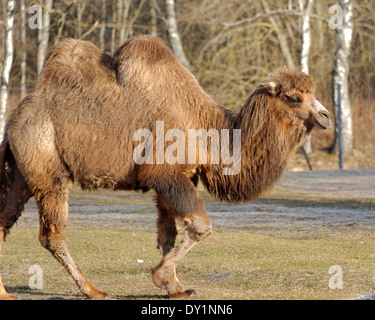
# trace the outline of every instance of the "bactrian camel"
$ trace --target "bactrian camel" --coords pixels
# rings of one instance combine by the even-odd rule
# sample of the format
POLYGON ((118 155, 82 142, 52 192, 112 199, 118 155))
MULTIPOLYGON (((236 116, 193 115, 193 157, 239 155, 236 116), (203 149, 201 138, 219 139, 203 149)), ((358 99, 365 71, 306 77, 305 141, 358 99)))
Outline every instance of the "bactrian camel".
MULTIPOLYGON (((195 186, 199 179, 213 196, 232 203, 251 201, 270 188, 281 176, 289 159, 314 127, 325 129, 331 126, 328 111, 317 101, 314 82, 311 76, 285 67, 277 70, 259 83, 238 114, 218 106, 201 87, 195 77, 184 68, 159 38, 143 35, 128 39, 112 56, 105 54, 90 42, 70 39, 61 42, 49 53, 34 89, 15 109, 7 123, 0 153, 1 186, 0 201, 0 246, 13 225, 20 216, 26 202, 34 195, 38 206, 40 221, 40 243, 65 267, 83 294, 90 298, 104 298, 106 294, 98 290, 81 272, 69 254, 64 230, 67 226, 69 192, 75 180, 84 189, 110 188, 116 190, 155 190, 158 211, 158 243, 163 255, 162 262, 151 272, 156 286, 166 289, 170 297, 184 297, 196 294, 193 289, 183 289, 176 276, 176 267, 181 258, 196 244, 211 233, 212 226, 195 186), (212 162, 212 154, 221 145, 213 145, 211 137, 207 137, 207 160, 201 161, 199 152, 195 152, 197 161, 188 160, 191 150, 186 151, 179 163, 157 161, 156 141, 152 145, 152 162, 135 162, 134 149, 147 139, 135 140, 134 135, 140 129, 148 130, 156 138, 156 123, 163 123, 164 130, 177 129, 187 135, 189 129, 229 133, 229 150, 234 153, 234 132, 240 132, 240 166, 238 172, 229 175, 223 169, 230 166, 222 161, 212 162), (176 236, 182 223, 185 233, 182 242, 175 246, 176 236)), ((0 299, 16 298, 6 292, 0 278, 0 299)), ((174 154, 187 144, 187 139, 180 139, 174 154)), ((164 150, 177 141, 175 137, 165 141, 164 150)))

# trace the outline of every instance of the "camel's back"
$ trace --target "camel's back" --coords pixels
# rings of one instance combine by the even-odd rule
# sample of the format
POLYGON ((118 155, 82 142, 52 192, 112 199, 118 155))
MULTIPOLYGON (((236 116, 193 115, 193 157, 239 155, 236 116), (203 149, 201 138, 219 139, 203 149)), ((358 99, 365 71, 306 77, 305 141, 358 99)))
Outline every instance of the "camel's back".
POLYGON ((193 74, 182 65, 160 38, 146 35, 140 35, 130 39, 117 49, 113 56, 113 64, 118 72, 117 80, 119 84, 127 93, 131 95, 133 103, 131 109, 140 113, 145 113, 144 118, 149 119, 153 116, 153 121, 157 120, 161 120, 168 124, 185 127, 190 125, 196 128, 201 127, 200 116, 208 109, 217 106, 211 98, 202 88, 193 74))
POLYGON ((115 72, 111 66, 112 57, 104 53, 89 41, 84 41, 72 39, 67 39, 62 41, 49 52, 40 75, 36 84, 35 91, 44 91, 47 87, 49 90, 58 89, 62 87, 68 87, 72 88, 78 85, 89 85, 93 86, 100 83, 102 84, 108 81, 115 81, 115 72))

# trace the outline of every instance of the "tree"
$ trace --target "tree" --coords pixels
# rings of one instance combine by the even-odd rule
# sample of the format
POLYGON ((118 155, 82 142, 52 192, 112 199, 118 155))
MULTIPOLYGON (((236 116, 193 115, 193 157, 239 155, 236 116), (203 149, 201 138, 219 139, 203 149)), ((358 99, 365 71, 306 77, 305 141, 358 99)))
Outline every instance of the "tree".
POLYGON ((338 101, 338 85, 341 86, 340 94, 341 98, 341 108, 342 130, 343 152, 344 157, 350 154, 353 148, 353 133, 352 112, 349 97, 349 86, 348 81, 349 71, 349 60, 351 52, 351 46, 353 30, 353 5, 351 0, 340 0, 340 7, 337 8, 339 12, 338 17, 339 20, 336 26, 337 34, 337 49, 333 74, 333 90, 334 110, 336 117, 336 124, 335 139, 332 148, 332 152, 338 152, 338 101))
POLYGON ((38 42, 37 65, 37 74, 40 74, 41 71, 44 63, 48 48, 49 39, 50 19, 50 13, 52 8, 53 2, 53 0, 45 0, 45 5, 43 15, 43 20, 42 27, 43 28, 39 29, 38 36, 38 42))
POLYGON ((309 0, 305 1, 303 0, 299 0, 299 8, 302 13, 301 20, 301 35, 302 43, 301 48, 300 63, 301 71, 309 74, 309 55, 311 43, 310 24, 310 14, 311 10, 314 0, 309 0))
MULTIPOLYGON (((299 8, 302 14, 301 19, 301 46, 300 65, 301 71, 309 74, 309 55, 311 43, 310 22, 310 15, 312 6, 314 1, 312 0, 298 0, 299 8)), ((311 139, 311 134, 306 139, 303 145, 305 152, 308 154, 312 152, 311 139)))
MULTIPOLYGON (((281 50, 286 62, 287 66, 291 67, 295 67, 295 65, 289 46, 288 42, 287 37, 282 29, 280 21, 278 17, 270 15, 268 19, 269 19, 275 30, 279 43, 281 50)), ((267 1, 265 0, 261 0, 261 2, 263 6, 266 13, 266 14, 270 14, 270 9, 267 1)))
POLYGON ((118 9, 119 31, 119 41, 118 45, 121 45, 132 33, 132 29, 135 22, 140 15, 143 7, 145 3, 145 0, 140 0, 137 7, 131 12, 131 8, 132 0, 118 0, 118 9))
POLYGON ((26 44, 26 15, 25 0, 21 0, 20 2, 21 20, 21 46, 22 46, 20 67, 21 73, 21 99, 25 98, 26 92, 26 61, 27 57, 26 44))
POLYGON ((175 9, 174 0, 166 0, 167 19, 168 31, 169 38, 173 51, 176 56, 184 66, 188 69, 190 68, 190 64, 185 54, 180 38, 178 30, 176 17, 175 13, 175 9))
POLYGON ((105 38, 107 14, 107 2, 106 0, 102 0, 102 7, 101 22, 100 33, 99 37, 99 41, 100 45, 99 46, 102 51, 105 51, 105 38))
POLYGON ((5 21, 4 42, 4 58, 2 66, 1 82, 0 95, 0 139, 2 139, 4 132, 7 105, 8 101, 8 90, 10 75, 11 70, 13 61, 13 53, 14 49, 13 42, 13 30, 14 18, 15 0, 6 0, 6 17, 5 21))

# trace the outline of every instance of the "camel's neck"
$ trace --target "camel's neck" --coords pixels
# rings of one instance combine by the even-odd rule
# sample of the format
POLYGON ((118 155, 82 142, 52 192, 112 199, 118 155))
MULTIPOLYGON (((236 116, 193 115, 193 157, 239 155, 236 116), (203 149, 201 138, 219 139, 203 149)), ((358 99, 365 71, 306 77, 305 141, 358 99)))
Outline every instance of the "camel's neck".
MULTIPOLYGON (((292 126, 281 113, 277 114, 274 109, 272 114, 268 108, 264 99, 270 99, 260 96, 256 97, 252 96, 248 101, 236 117, 231 120, 234 129, 241 129, 241 156, 239 172, 236 174, 223 174, 223 165, 202 167, 201 179, 211 194, 221 199, 235 203, 239 202, 250 201, 256 198, 263 192, 269 189, 281 176, 285 169, 288 159, 294 152, 296 148, 303 140, 306 135, 306 131, 304 127, 292 126)), ((234 154, 236 150, 232 149, 234 154)))

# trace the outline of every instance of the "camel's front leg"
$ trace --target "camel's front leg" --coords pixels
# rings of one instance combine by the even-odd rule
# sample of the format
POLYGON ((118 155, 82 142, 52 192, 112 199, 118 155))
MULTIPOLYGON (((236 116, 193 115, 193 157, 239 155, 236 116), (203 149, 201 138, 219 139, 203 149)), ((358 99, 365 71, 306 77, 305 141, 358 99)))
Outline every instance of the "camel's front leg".
POLYGON ((138 172, 138 179, 140 184, 156 190, 159 213, 158 228, 159 226, 158 243, 162 248, 164 256, 160 264, 153 269, 153 281, 158 287, 166 289, 170 297, 187 297, 195 294, 194 290, 185 290, 176 277, 176 266, 183 256, 197 243, 211 233, 212 227, 201 200, 198 196, 192 181, 184 174, 180 171, 179 167, 158 167, 158 170, 153 170, 146 166, 142 166, 138 172), (178 225, 180 221, 184 222, 186 227, 184 237, 181 243, 176 247, 174 247, 176 236, 178 232, 178 225))
POLYGON ((157 198, 158 215, 157 226, 158 232, 157 247, 161 250, 164 257, 169 251, 175 247, 176 238, 180 230, 179 226, 181 221, 179 217, 163 203, 163 201, 159 195, 157 198))
MULTIPOLYGON (((180 221, 179 217, 170 210, 163 202, 160 196, 158 196, 157 201, 158 213, 159 213, 157 222, 158 236, 157 242, 158 244, 158 248, 162 250, 163 257, 169 253, 175 246, 175 241, 179 231, 180 231, 180 226, 179 228, 180 221)), ((171 275, 166 275, 169 280, 162 279, 156 275, 157 268, 154 269, 154 280, 155 284, 159 287, 166 287, 168 283, 169 291, 176 292, 182 292, 183 288, 179 281, 177 277, 175 267, 171 275)))
POLYGON ((176 276, 176 267, 178 263, 187 252, 196 244, 201 240, 208 236, 211 233, 212 225, 204 210, 199 212, 196 212, 189 215, 184 219, 186 225, 185 236, 181 243, 176 247, 172 249, 166 254, 164 256, 159 266, 153 269, 153 278, 154 282, 157 286, 166 288, 170 297, 173 298, 180 298, 195 295, 195 291, 191 289, 184 290, 176 276))

